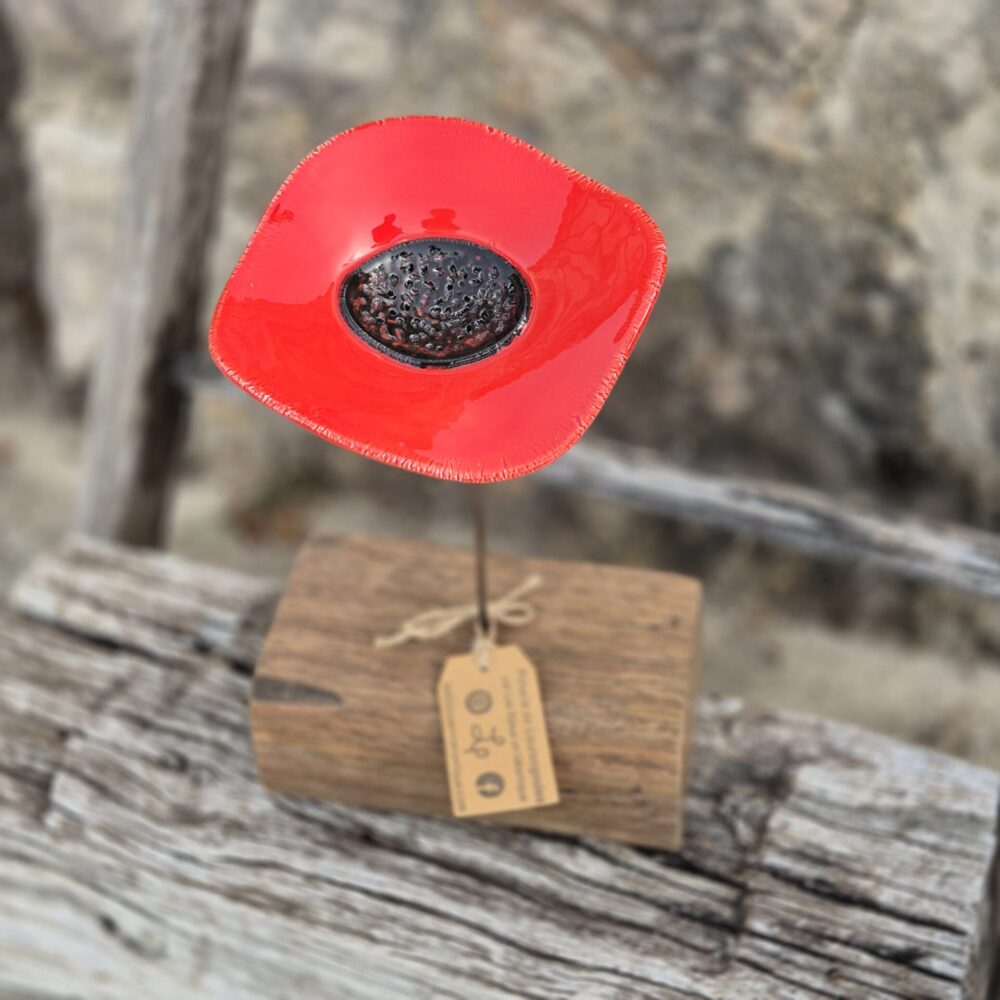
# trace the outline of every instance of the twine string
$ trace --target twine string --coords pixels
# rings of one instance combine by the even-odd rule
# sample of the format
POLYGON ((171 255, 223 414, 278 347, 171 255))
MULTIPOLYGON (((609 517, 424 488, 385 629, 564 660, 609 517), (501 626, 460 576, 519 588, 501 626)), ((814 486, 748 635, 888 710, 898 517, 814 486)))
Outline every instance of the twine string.
POLYGON ((488 629, 484 630, 478 622, 479 608, 475 603, 457 606, 430 609, 405 620, 395 632, 376 637, 373 645, 379 649, 396 647, 411 641, 431 641, 449 634, 467 623, 476 623, 473 649, 481 658, 495 642, 498 626, 523 627, 535 619, 535 608, 523 599, 543 584, 539 574, 531 574, 501 597, 487 603, 488 629))

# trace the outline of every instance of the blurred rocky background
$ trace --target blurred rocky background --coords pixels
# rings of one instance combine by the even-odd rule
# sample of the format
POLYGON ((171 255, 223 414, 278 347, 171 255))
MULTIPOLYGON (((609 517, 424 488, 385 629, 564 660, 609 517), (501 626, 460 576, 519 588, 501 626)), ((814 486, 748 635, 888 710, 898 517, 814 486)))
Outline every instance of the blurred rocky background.
MULTIPOLYGON (((993 0, 765 0, 736 4, 715 0, 477 0, 259 0, 231 141, 222 221, 213 256, 212 292, 217 292, 276 187, 303 154, 333 133, 361 121, 409 112, 477 118, 507 129, 644 204, 665 231, 671 253, 668 280, 641 345, 591 432, 592 437, 646 445, 693 469, 780 479, 819 488, 849 501, 1000 529, 1000 6, 993 0)), ((143 0, 7 0, 0 40, 0 570, 0 586, 70 525, 76 498, 82 401, 104 320, 143 0)), ((631 513, 612 503, 550 495, 527 479, 494 490, 495 542, 501 548, 679 569, 705 578, 708 590, 706 688, 852 719, 1000 766, 1000 625, 996 605, 902 582, 868 569, 814 562, 728 535, 631 513)), ((283 573, 303 536, 315 526, 467 538, 463 490, 389 470, 336 451, 229 390, 195 358, 196 410, 174 522, 173 549, 260 572, 283 573)))

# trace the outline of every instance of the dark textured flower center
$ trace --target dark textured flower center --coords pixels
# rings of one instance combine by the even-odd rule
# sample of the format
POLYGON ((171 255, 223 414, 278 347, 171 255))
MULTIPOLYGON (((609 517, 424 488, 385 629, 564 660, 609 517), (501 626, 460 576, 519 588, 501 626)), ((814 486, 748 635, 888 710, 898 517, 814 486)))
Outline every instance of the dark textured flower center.
POLYGON ((522 276, 511 263, 487 248, 471 242, 445 239, 419 239, 400 244, 365 261, 350 274, 344 284, 340 303, 353 328, 380 348, 406 362, 424 366, 460 365, 490 355, 512 339, 523 328, 529 309, 528 288, 522 276))

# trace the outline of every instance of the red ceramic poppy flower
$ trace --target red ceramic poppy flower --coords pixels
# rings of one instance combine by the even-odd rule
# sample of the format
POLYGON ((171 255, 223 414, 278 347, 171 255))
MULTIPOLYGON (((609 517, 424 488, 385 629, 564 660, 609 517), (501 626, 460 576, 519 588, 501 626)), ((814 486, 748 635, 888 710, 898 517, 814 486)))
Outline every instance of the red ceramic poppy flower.
POLYGON ((210 332, 211 354, 224 373, 254 397, 326 439, 371 458, 440 478, 476 482, 500 480, 531 473, 570 449, 597 414, 638 338, 663 280, 667 255, 660 230, 636 204, 502 131, 458 119, 406 117, 358 126, 323 143, 294 170, 268 208, 219 300, 210 332))

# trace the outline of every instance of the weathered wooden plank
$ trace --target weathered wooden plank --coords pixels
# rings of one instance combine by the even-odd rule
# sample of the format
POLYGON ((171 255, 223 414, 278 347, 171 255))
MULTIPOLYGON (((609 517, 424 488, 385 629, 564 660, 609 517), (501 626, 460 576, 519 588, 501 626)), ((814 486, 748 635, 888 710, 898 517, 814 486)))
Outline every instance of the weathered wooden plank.
MULTIPOLYGON (((431 607, 458 607, 473 600, 472 552, 432 543, 321 535, 306 542, 289 581, 255 675, 251 705, 252 731, 260 777, 271 790, 378 808, 393 808, 434 815, 451 815, 434 688, 445 659, 470 650, 472 624, 436 640, 376 650, 374 640, 431 607)), ((701 592, 698 582, 676 575, 587 563, 521 558, 495 554, 491 560, 492 596, 499 597, 533 575, 543 583, 528 599, 537 613, 533 621, 516 630, 502 630, 501 641, 521 644, 534 662, 544 696, 546 723, 562 796, 558 805, 490 817, 490 821, 553 832, 609 837, 652 847, 675 848, 680 844, 689 741, 700 674, 701 592)))
POLYGON ((557 462, 537 474, 537 480, 548 485, 608 497, 638 509, 684 521, 698 522, 757 537, 814 555, 879 565, 908 578, 947 585, 981 595, 1000 596, 1000 536, 955 525, 859 511, 816 492, 787 485, 732 478, 713 477, 679 468, 649 450, 620 446, 579 445, 557 462))
POLYGON ((215 652, 250 671, 258 659, 280 589, 279 584, 226 570, 196 565, 152 550, 124 551, 119 547, 85 535, 70 536, 58 551, 41 555, 11 589, 10 603, 25 615, 123 647, 140 649, 147 656, 165 660, 182 653, 215 652))
POLYGON ((261 585, 158 556, 154 558, 90 542, 45 559, 17 588, 14 599, 34 615, 0 618, 0 995, 194 998, 307 995, 348 997, 986 997, 996 903, 997 815, 1000 775, 846 726, 800 717, 760 713, 728 700, 704 703, 697 728, 684 851, 679 854, 269 796, 257 783, 246 724, 245 653, 260 637, 261 585), (205 602, 226 600, 231 630, 204 629, 205 611, 177 602, 188 586, 205 602), (143 615, 115 622, 128 580, 143 615), (79 561, 86 572, 75 594, 70 566, 79 561), (58 592, 44 600, 46 581, 58 581, 58 592))
MULTIPOLYGON (((531 481, 550 489, 603 497, 649 513, 685 522, 701 523, 745 536, 758 538, 817 557, 866 563, 914 580, 943 585, 989 597, 1000 596, 1000 535, 957 524, 865 510, 814 490, 747 478, 714 476, 675 465, 653 450, 588 437, 555 463, 534 474, 531 481)), ((191 357, 184 379, 191 392, 222 393, 250 404, 242 392, 213 368, 199 369, 191 357)))
POLYGON ((78 526, 87 533, 137 544, 158 544, 162 538, 170 484, 185 429, 188 396, 173 377, 174 362, 192 349, 199 334, 206 253, 217 213, 228 112, 245 44, 252 0, 155 0, 147 26, 140 69, 126 194, 118 236, 116 271, 112 279, 107 333, 88 397, 85 476, 78 526))

